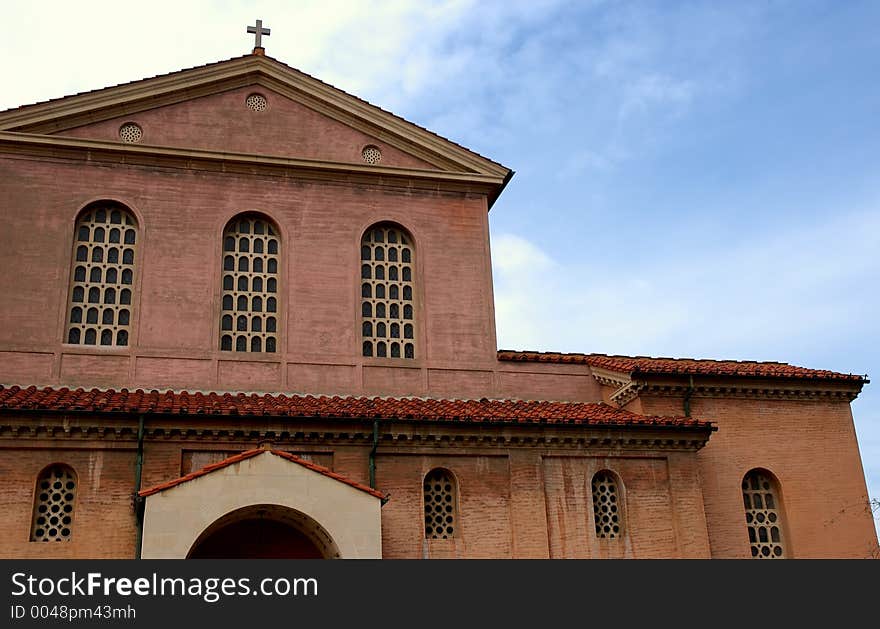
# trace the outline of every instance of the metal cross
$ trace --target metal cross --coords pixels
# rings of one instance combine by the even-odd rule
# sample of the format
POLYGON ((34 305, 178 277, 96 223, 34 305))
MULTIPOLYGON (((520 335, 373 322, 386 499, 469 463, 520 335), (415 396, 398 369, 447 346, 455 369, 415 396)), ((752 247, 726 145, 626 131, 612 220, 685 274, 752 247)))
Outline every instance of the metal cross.
POLYGON ((255 48, 262 48, 261 39, 262 35, 270 36, 270 28, 262 28, 262 21, 258 19, 255 26, 247 26, 247 33, 255 34, 255 48))

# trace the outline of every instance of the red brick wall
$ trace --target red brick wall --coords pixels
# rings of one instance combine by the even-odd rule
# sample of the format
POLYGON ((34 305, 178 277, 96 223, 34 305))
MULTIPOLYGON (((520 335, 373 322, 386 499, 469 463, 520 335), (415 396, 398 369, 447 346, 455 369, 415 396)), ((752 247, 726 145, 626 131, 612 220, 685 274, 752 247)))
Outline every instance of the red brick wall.
POLYGON ((485 558, 510 556, 511 536, 510 532, 508 464, 504 455, 460 456, 440 453, 429 455, 405 454, 382 454, 377 461, 377 485, 382 491, 390 493, 391 499, 382 509, 383 557, 390 558, 453 557, 485 558), (457 531, 454 540, 424 540, 424 525, 423 480, 426 474, 436 467, 447 468, 457 478, 459 497, 457 531))
MULTIPOLYGON (((864 488, 860 467, 852 462, 850 421, 838 404, 827 403, 821 418, 809 419, 810 403, 778 401, 773 408, 750 399, 740 402, 698 399, 693 402, 698 415, 716 418, 721 429, 701 452, 615 451, 596 452, 531 448, 485 449, 452 446, 444 449, 381 445, 377 460, 377 487, 391 499, 382 509, 383 555, 394 558, 449 557, 694 557, 745 557, 749 555, 739 484, 743 473, 757 466, 772 470, 780 480, 785 513, 787 549, 796 557, 865 557, 873 537, 870 517, 856 501, 864 488), (426 472, 439 466, 453 471, 459 484, 459 532, 455 540, 424 541, 422 481, 426 472), (618 540, 596 540, 593 525, 590 479, 601 468, 619 474, 625 499, 625 534, 618 540), (778 443, 773 437, 780 428, 789 428, 789 440, 778 443)), ((133 441, 103 443, 92 439, 4 440, 0 452, 0 532, 0 557, 130 557, 134 555, 135 521, 131 500, 134 482, 135 451, 133 441), (59 543, 29 543, 35 479, 43 468, 58 461, 73 466, 79 477, 73 540, 59 543)), ((241 451, 255 446, 251 441, 150 439, 145 444, 143 488, 178 477, 187 451, 241 451)), ((368 445, 280 445, 284 449, 313 453, 346 477, 368 483, 368 445)), ((648 398, 646 404, 673 412, 674 398, 648 398)))
POLYGON ((93 124, 65 131, 59 135, 108 141, 119 141, 119 127, 126 122, 136 122, 143 130, 142 145, 178 147, 327 161, 333 161, 364 164, 361 151, 366 144, 378 146, 382 152, 381 165, 427 169, 437 168, 387 144, 262 87, 256 86, 232 90, 93 124), (245 98, 256 91, 267 97, 269 106, 264 112, 255 112, 245 107, 245 98))
MULTIPOLYGON (((763 468, 772 472, 780 482, 785 514, 788 552, 795 557, 850 558, 868 557, 876 542, 866 486, 849 405, 845 402, 816 400, 709 398, 694 397, 691 406, 693 416, 710 420, 718 425, 718 430, 698 455, 712 556, 719 558, 742 558, 750 556, 741 489, 742 478, 750 469, 763 468)), ((682 414, 681 398, 641 396, 644 412, 651 414, 682 414)))
POLYGON ((703 512, 693 454, 677 454, 666 456, 655 454, 633 454, 592 458, 568 456, 551 456, 544 459, 544 474, 551 558, 708 558, 708 543, 703 512), (593 476, 601 470, 609 470, 619 478, 619 493, 623 524, 620 538, 598 538, 595 532, 591 484, 593 476), (678 485, 671 484, 673 477, 678 485))
POLYGON ((136 527, 132 500, 135 480, 135 450, 126 448, 112 449, 86 449, 79 445, 73 447, 44 442, 30 447, 0 448, 0 558, 134 558, 136 527), (55 463, 65 463, 77 473, 78 485, 75 498, 71 540, 55 542, 30 542, 36 480, 43 468, 55 463))
MULTIPOLYGON (((424 394, 429 386, 427 368, 491 370, 496 365, 489 270, 486 255, 488 238, 485 197, 382 190, 376 186, 344 187, 279 178, 234 176, 180 171, 169 173, 143 168, 0 159, 0 194, 9 208, 0 237, 0 264, 17 270, 0 278, 0 382, 119 387, 284 390, 336 393, 424 394), (97 198, 119 199, 131 208, 141 223, 131 349, 108 350, 63 345, 73 228, 78 209, 97 198), (283 237, 280 347, 277 355, 245 356, 218 352, 221 232, 228 220, 239 212, 260 210, 279 224, 283 237), (382 220, 395 220, 407 228, 415 239, 417 274, 417 358, 412 378, 400 378, 398 372, 380 368, 402 362, 372 358, 370 374, 362 372, 359 309, 359 240, 365 227, 382 220), (327 365, 319 377, 303 377, 317 363, 327 365)), ((465 371, 460 385, 448 375, 434 379, 443 395, 475 395, 474 379, 465 371)))

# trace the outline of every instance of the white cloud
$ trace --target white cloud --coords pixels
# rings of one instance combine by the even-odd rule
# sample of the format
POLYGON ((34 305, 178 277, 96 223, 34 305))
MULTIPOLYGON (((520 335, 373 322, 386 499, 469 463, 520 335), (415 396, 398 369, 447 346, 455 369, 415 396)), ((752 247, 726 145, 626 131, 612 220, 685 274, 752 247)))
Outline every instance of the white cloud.
MULTIPOLYGON (((101 0, 74 3, 50 1, 35 3, 2 3, 0 20, 7 28, 0 45, 5 61, 0 67, 0 79, 6 88, 0 96, 0 109, 8 108, 199 65, 249 53, 254 39, 244 31, 258 18, 273 32, 262 40, 268 54, 348 90, 360 92, 379 82, 384 86, 410 48, 432 44, 458 20, 470 3, 456 0, 426 4, 402 0, 372 2, 348 0, 232 2, 154 0, 148 4, 101 0)), ((430 67, 410 69, 410 74, 430 74, 430 67)))
POLYGON ((522 236, 503 234, 493 238, 493 261, 499 346, 562 351, 591 351, 748 359, 790 359, 785 355, 772 355, 792 346, 820 347, 838 334, 841 321, 854 325, 870 325, 880 317, 853 287, 880 278, 880 212, 859 212, 826 219, 822 224, 778 234, 751 237, 720 251, 691 249, 659 261, 622 254, 607 260, 591 254, 588 242, 575 260, 565 264, 522 236))

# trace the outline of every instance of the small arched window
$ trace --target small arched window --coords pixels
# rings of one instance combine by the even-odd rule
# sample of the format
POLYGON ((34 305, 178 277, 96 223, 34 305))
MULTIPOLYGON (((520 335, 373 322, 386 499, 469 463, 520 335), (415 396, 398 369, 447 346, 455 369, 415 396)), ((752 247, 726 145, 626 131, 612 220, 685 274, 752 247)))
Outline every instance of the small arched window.
POLYGON ((248 352, 257 353, 264 352, 273 353, 277 351, 277 301, 273 294, 277 293, 277 276, 280 255, 279 230, 271 222, 260 216, 248 214, 235 217, 227 224, 223 234, 223 274, 221 282, 220 349, 224 351, 248 352))
POLYGON ((368 228, 361 239, 361 327, 363 356, 369 357, 415 359, 415 329, 413 301, 414 285, 414 256, 412 239, 404 230, 392 224, 382 223, 368 228))
POLYGON ((447 470, 440 468, 432 469, 424 478, 424 487, 425 539, 451 539, 457 536, 457 488, 454 476, 447 470))
POLYGON ((623 532, 623 513, 620 487, 616 475, 607 470, 601 470, 594 475, 592 481, 592 493, 595 530, 597 538, 618 538, 623 532))
POLYGON ((770 559, 785 558, 786 555, 782 531, 783 527, 783 516, 780 501, 779 485, 773 475, 764 470, 755 469, 748 472, 743 479, 742 488, 744 507, 750 545, 751 557, 757 559, 770 559))
POLYGON ((121 290, 123 285, 132 285, 139 238, 137 225, 131 213, 119 204, 111 202, 98 202, 88 207, 80 216, 75 226, 65 342, 70 344, 112 346, 126 346, 130 337, 131 303, 130 289, 121 290))
POLYGON ((38 542, 65 541, 71 539, 77 484, 77 478, 73 469, 66 465, 56 464, 45 468, 38 477, 35 491, 33 515, 30 540, 38 542))

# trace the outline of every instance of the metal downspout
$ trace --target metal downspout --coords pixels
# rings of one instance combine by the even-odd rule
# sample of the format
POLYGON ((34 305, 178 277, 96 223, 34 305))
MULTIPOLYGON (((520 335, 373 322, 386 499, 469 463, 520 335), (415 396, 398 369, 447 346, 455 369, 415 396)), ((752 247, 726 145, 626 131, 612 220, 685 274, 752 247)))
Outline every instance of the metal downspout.
POLYGON ((694 392, 694 383, 692 374, 689 378, 689 383, 688 388, 685 394, 683 403, 684 409, 684 413, 685 417, 691 417, 691 409, 690 404, 691 398, 694 392))
POLYGON ((135 559, 141 559, 141 550, 143 535, 143 530, 145 499, 140 496, 139 492, 141 488, 143 461, 144 423, 144 415, 139 415, 138 440, 136 462, 135 480, 134 503, 136 519, 136 550, 135 559))
POLYGON ((373 425, 373 432, 372 447, 369 456, 369 484, 370 488, 375 489, 375 476, 376 468, 375 457, 378 444, 378 438, 379 420, 375 418, 373 425))

